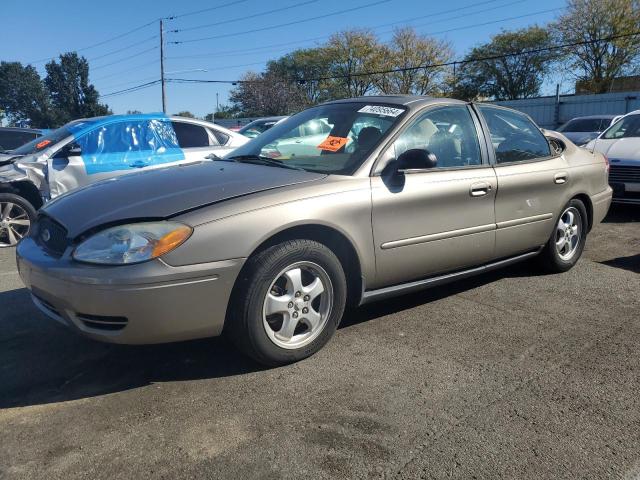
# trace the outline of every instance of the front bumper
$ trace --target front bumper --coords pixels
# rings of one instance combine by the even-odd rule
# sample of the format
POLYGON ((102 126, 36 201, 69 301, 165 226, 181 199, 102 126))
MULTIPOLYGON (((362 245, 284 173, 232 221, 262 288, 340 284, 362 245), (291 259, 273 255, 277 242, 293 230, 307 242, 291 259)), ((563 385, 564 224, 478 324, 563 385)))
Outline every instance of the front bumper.
POLYGON ((234 283, 243 264, 244 258, 194 265, 176 267, 168 265, 160 259, 135 265, 119 266, 99 266, 80 264, 71 260, 66 253, 60 260, 49 256, 30 238, 26 238, 18 246, 16 255, 19 272, 37 307, 50 317, 88 337, 107 342, 129 344, 145 344, 171 342, 219 335, 222 331, 228 303, 234 283))

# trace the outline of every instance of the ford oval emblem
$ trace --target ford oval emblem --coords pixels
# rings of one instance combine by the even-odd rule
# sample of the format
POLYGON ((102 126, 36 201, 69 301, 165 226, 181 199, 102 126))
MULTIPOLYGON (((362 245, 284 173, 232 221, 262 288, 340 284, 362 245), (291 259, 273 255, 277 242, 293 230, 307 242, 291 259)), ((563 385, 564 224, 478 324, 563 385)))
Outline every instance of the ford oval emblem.
POLYGON ((41 234, 41 237, 44 242, 47 242, 51 239, 51 235, 49 230, 48 229, 44 229, 41 234))

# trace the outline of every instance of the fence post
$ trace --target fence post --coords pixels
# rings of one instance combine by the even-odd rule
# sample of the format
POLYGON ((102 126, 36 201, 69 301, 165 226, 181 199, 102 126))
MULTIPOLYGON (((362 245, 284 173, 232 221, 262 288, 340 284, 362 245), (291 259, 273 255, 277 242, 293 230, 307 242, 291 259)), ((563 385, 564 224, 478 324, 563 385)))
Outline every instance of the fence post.
POLYGON ((558 127, 560 123, 560 84, 557 84, 556 87, 555 105, 554 116, 554 124, 555 122, 554 128, 558 127))

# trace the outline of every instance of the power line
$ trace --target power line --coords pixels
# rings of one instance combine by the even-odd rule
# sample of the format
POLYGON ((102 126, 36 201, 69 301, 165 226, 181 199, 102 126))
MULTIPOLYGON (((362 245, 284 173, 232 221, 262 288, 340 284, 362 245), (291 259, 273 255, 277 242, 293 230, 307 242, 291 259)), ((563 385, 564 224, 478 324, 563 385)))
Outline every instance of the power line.
POLYGON ((342 10, 307 18, 270 26, 243 31, 224 34, 180 41, 172 41, 171 44, 179 44, 190 43, 220 38, 224 38, 265 31, 308 22, 341 14, 347 13, 375 6, 392 1, 393 0, 379 0, 377 1, 342 10))
POLYGON ((100 96, 100 98, 104 98, 122 94, 136 91, 144 89, 160 83, 159 79, 153 81, 145 83, 132 87, 108 93, 100 96))
POLYGON ((169 30, 169 33, 176 33, 190 31, 219 25, 232 23, 262 16, 301 7, 318 1, 320 0, 307 0, 307 1, 279 8, 257 13, 238 17, 231 19, 216 22, 187 28, 169 30))
MULTIPOLYGON (((154 20, 138 26, 128 31, 109 38, 105 40, 85 47, 74 49, 75 52, 80 52, 95 48, 119 39, 129 35, 149 26, 155 23, 156 20, 154 20)), ((51 60, 57 55, 56 55, 36 60, 30 62, 26 62, 27 64, 40 63, 51 60)))
POLYGON ((163 17, 164 20, 173 20, 206 12, 214 10, 218 10, 229 6, 233 6, 238 4, 247 2, 249 0, 236 0, 220 5, 216 6, 189 12, 177 15, 174 15, 163 17))
POLYGON ((135 58, 144 54, 151 51, 156 50, 160 47, 156 46, 149 48, 141 51, 137 53, 123 58, 106 64, 100 65, 96 67, 91 67, 92 70, 97 70, 110 66, 127 61, 133 58, 135 58))
MULTIPOLYGON (((309 38, 294 42, 286 42, 245 49, 241 49, 212 52, 204 54, 184 55, 167 57, 167 59, 202 58, 206 57, 211 58, 226 56, 245 55, 259 51, 263 51, 272 47, 281 47, 310 42, 329 38, 334 34, 329 34, 316 37, 309 38)), ((501 0, 489 0, 453 9, 444 10, 427 15, 417 17, 405 18, 405 19, 369 27, 365 27, 374 30, 388 26, 412 22, 424 18, 431 18, 453 13, 471 8, 496 2, 501 0)), ((456 20, 463 17, 485 13, 493 10, 510 6, 527 1, 528 0, 516 0, 489 8, 439 20, 440 21, 456 20)))
POLYGON ((96 57, 88 58, 87 61, 93 61, 101 59, 127 50, 131 48, 158 38, 158 35, 154 35, 144 39, 140 41, 112 51, 101 55, 96 57))
POLYGON ((138 65, 135 67, 120 71, 104 76, 94 79, 91 81, 96 82, 105 79, 115 77, 113 76, 124 75, 129 74, 132 70, 136 71, 142 68, 150 65, 155 64, 160 60, 158 59, 154 59, 153 61, 138 65))
MULTIPOLYGON (((356 77, 378 75, 411 71, 426 69, 468 64, 482 61, 493 60, 517 56, 526 55, 581 46, 640 35, 640 30, 632 33, 617 35, 604 38, 583 41, 509 53, 497 55, 471 58, 440 63, 434 64, 428 64, 411 67, 406 67, 375 71, 357 72, 349 74, 328 76, 313 78, 291 78, 290 81, 302 84, 309 82, 340 79, 356 77)), ((211 80, 191 79, 175 78, 167 80, 176 83, 225 83, 230 84, 253 83, 263 82, 263 80, 211 80)))

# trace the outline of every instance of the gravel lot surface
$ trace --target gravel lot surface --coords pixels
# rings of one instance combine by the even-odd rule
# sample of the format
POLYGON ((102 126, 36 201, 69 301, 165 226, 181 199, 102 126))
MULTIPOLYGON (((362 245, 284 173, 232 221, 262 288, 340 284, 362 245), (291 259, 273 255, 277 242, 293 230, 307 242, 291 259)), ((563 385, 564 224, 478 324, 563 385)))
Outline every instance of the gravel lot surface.
POLYGON ((317 355, 298 364, 276 369, 262 369, 219 339, 149 347, 127 347, 102 344, 83 339, 42 316, 31 304, 15 270, 13 251, 0 249, 0 478, 106 478, 110 479, 155 478, 409 478, 607 478, 640 479, 640 207, 614 207, 607 219, 590 234, 583 258, 570 273, 543 276, 528 263, 431 290, 349 311, 334 339, 317 355))

